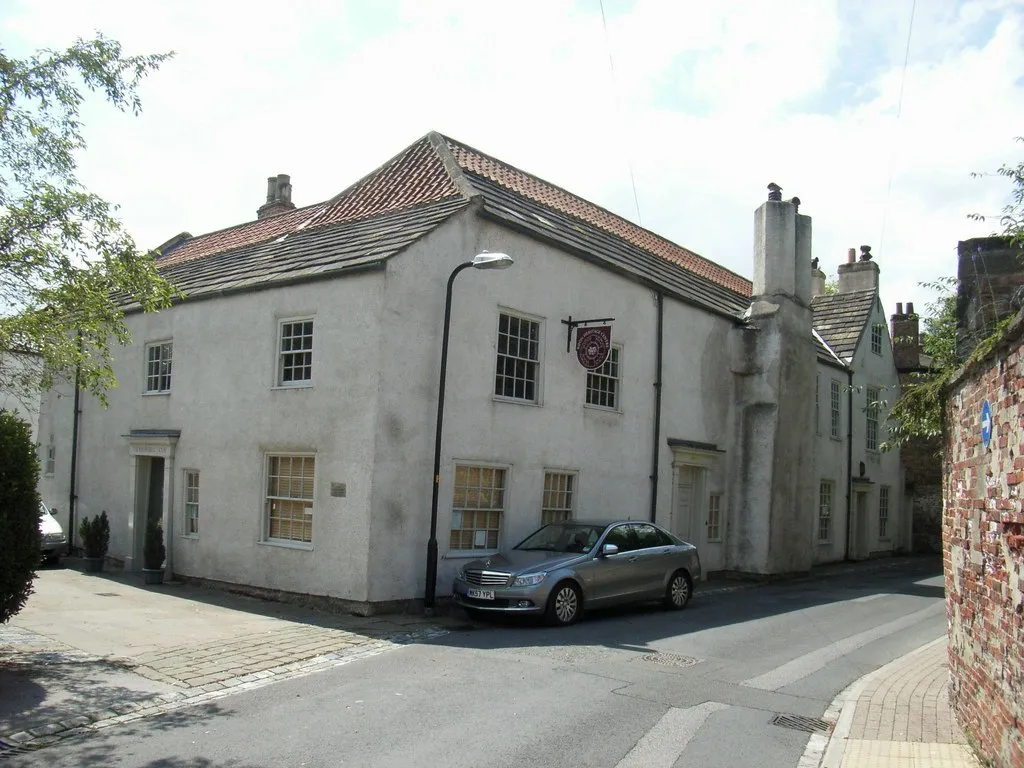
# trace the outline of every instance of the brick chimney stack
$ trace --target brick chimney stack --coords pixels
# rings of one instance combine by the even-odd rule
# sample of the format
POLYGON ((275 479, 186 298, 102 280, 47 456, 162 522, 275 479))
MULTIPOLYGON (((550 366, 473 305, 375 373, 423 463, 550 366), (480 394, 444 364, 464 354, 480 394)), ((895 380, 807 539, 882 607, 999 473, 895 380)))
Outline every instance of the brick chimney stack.
POLYGON ((891 315, 891 332, 894 364, 900 373, 920 368, 920 339, 919 318, 915 312, 913 302, 907 302, 905 313, 903 303, 897 303, 896 312, 891 315))
POLYGON ((268 177, 267 200, 257 211, 257 218, 261 219, 279 215, 296 208, 295 204, 291 200, 292 187, 290 183, 290 176, 286 174, 279 174, 275 176, 268 177))

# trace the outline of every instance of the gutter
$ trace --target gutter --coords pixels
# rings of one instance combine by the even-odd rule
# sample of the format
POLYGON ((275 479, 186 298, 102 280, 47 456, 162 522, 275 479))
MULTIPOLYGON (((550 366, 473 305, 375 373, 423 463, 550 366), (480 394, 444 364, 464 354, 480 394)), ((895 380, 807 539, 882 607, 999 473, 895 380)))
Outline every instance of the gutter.
POLYGON ((651 484, 650 521, 656 523, 659 471, 660 441, 660 427, 662 404, 663 346, 664 316, 664 296, 660 291, 656 294, 657 312, 656 355, 655 404, 651 484))

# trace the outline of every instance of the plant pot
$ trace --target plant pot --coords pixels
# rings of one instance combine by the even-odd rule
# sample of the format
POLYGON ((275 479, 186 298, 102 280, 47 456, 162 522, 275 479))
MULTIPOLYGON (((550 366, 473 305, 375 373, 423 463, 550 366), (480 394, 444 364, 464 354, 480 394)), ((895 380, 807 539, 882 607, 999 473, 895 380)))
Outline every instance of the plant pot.
POLYGON ((144 583, 152 585, 155 584, 162 584, 164 580, 164 569, 153 569, 143 568, 142 570, 144 577, 144 583))
POLYGON ((103 571, 104 558, 100 557, 84 557, 83 559, 85 572, 94 573, 103 571))

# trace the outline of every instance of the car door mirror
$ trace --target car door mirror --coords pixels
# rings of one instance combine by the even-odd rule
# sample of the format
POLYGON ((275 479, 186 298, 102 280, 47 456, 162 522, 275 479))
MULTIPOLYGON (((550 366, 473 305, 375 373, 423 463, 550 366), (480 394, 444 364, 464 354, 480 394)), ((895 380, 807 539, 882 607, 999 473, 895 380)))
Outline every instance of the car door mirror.
POLYGON ((601 552, 601 556, 608 556, 617 554, 619 551, 619 547, 614 544, 607 543, 602 545, 601 552))

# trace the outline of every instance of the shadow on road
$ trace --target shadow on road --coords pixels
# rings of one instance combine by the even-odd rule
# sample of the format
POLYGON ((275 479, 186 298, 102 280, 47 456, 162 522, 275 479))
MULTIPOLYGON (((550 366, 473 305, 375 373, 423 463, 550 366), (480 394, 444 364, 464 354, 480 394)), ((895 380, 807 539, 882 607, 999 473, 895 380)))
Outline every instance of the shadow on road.
POLYGON ((83 768, 127 764, 156 768, 200 767, 209 768, 248 768, 251 764, 236 760, 216 761, 188 753, 190 745, 197 753, 201 748, 194 743, 183 742, 182 754, 146 759, 144 740, 156 733, 165 733, 206 723, 212 724, 215 719, 232 717, 235 711, 210 703, 172 711, 162 715, 133 721, 68 738, 55 744, 9 759, 7 764, 24 768, 57 765, 83 768))
POLYGON ((607 648, 650 653, 650 642, 744 622, 782 615, 818 606, 854 600, 871 601, 873 597, 891 594, 943 600, 944 586, 933 581, 942 576, 941 559, 932 557, 905 559, 893 566, 871 569, 867 566, 822 579, 805 579, 767 584, 731 592, 711 592, 716 583, 698 592, 684 611, 668 611, 656 603, 591 611, 576 625, 563 628, 545 627, 536 618, 495 616, 474 620, 474 629, 497 629, 501 631, 456 632, 430 640, 430 644, 477 649, 518 648, 536 646, 597 645, 607 648))

